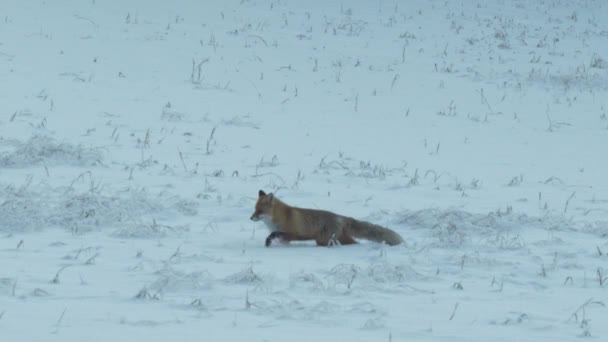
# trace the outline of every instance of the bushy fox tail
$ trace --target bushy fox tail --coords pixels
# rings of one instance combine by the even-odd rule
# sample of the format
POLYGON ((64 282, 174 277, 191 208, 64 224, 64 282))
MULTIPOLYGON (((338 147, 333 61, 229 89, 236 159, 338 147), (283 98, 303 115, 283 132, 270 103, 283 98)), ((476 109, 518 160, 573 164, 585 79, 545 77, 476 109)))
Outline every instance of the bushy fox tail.
POLYGON ((367 222, 353 219, 348 225, 347 234, 355 238, 365 239, 381 243, 384 242, 391 246, 400 244, 404 241, 401 236, 393 230, 367 222))

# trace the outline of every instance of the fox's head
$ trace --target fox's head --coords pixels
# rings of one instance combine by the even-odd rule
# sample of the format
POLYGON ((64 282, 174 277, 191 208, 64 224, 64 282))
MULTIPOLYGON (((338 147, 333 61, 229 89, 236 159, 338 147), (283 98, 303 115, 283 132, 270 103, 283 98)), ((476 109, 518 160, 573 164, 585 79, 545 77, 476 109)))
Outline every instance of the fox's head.
POLYGON ((259 195, 258 200, 255 206, 254 212, 250 219, 253 221, 258 221, 262 219, 269 218, 271 217, 271 210, 272 204, 274 197, 273 193, 266 194, 263 190, 259 190, 259 195))

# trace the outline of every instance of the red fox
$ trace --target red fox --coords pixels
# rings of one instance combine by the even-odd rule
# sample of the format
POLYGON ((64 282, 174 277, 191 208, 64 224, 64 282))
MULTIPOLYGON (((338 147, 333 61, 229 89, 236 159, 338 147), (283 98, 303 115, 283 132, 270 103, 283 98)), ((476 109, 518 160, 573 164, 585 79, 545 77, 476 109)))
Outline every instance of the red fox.
POLYGON ((292 207, 279 200, 271 193, 267 194, 259 189, 259 197, 250 220, 255 221, 261 220, 267 225, 271 232, 266 239, 264 246, 268 247, 275 238, 287 242, 292 241, 315 240, 318 246, 328 246, 336 244, 344 245, 358 243, 354 238, 359 238, 379 242, 384 242, 392 246, 404 242, 399 234, 391 230, 368 222, 356 220, 350 217, 343 216, 327 211, 292 207))

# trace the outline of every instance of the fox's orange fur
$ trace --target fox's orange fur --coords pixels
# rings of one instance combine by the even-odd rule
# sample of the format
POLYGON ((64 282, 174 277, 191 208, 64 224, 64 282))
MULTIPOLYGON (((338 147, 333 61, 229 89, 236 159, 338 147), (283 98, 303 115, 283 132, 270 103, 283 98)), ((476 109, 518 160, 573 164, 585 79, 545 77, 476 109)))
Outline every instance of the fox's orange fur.
POLYGON ((326 246, 339 243, 343 245, 357 243, 355 238, 387 243, 392 246, 404 242, 399 234, 389 229, 367 222, 336 214, 328 211, 312 209, 299 208, 290 206, 276 198, 272 193, 267 194, 260 189, 258 199, 251 220, 256 221, 263 220, 271 231, 266 240, 266 246, 269 246, 272 240, 278 238, 283 241, 306 240, 314 240, 319 246, 326 246))

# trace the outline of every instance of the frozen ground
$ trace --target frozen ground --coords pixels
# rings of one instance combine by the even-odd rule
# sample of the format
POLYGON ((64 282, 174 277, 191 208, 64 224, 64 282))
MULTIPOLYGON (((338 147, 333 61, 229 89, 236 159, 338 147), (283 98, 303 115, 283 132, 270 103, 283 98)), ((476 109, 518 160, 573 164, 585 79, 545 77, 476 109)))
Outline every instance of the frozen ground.
POLYGON ((608 4, 604 1, 311 1, 77 1, 2 0, 0 10, 0 341, 167 341, 286 341, 330 340, 383 341, 559 341, 586 338, 599 341, 608 338, 608 160, 608 4), (248 220, 259 188, 273 192, 289 204, 331 210, 391 227, 406 239, 406 245, 393 247, 369 243, 337 248, 320 248, 308 243, 262 247, 267 229, 248 220))

